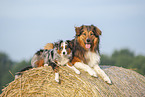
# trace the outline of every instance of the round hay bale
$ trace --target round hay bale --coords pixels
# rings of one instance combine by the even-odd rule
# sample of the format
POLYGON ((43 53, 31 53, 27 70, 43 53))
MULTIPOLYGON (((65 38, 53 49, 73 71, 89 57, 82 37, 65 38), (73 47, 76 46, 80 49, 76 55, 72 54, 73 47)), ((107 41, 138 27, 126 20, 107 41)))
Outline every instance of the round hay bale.
POLYGON ((80 75, 75 74, 74 71, 67 67, 61 66, 59 71, 60 75, 61 84, 56 83, 54 79, 54 73, 51 68, 52 67, 41 67, 32 69, 24 72, 24 74, 17 79, 16 79, 12 82, 6 87, 4 88, 2 93, 0 96, 3 97, 144 97, 145 95, 145 77, 131 70, 122 68, 123 67, 118 67, 112 66, 114 67, 105 68, 104 70, 110 78, 114 84, 110 85, 109 85, 102 80, 101 77, 95 78, 90 76, 87 72, 81 70, 80 69, 81 73, 80 75))

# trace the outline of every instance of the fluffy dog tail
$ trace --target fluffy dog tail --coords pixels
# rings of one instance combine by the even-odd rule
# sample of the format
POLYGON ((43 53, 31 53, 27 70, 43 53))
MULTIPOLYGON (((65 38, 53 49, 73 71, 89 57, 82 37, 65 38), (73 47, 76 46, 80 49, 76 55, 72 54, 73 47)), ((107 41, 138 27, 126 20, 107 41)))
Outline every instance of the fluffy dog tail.
POLYGON ((19 71, 20 72, 15 73, 15 79, 19 78, 17 77, 23 74, 22 73, 25 71, 33 68, 32 66, 28 66, 24 68, 19 71))

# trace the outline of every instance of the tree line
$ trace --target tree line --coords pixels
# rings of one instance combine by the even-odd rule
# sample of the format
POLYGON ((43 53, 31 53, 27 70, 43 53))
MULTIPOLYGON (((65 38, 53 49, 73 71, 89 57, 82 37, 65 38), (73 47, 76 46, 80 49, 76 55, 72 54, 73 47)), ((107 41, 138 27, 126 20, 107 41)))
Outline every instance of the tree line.
POLYGON ((141 55, 135 55, 133 51, 131 51, 128 49, 123 49, 119 50, 115 50, 112 55, 108 56, 109 55, 103 54, 101 56, 101 63, 99 64, 104 65, 116 66, 123 67, 129 69, 131 69, 143 75, 145 75, 145 56, 141 55))
MULTIPOLYGON (((145 56, 141 55, 135 55, 133 51, 131 51, 128 49, 122 49, 120 50, 116 50, 110 55, 105 54, 101 54, 101 60, 100 65, 102 65, 117 66, 121 67, 134 70, 135 71, 143 75, 145 75, 145 56)), ((9 58, 9 57, 6 53, 0 52, 0 94, 1 92, 1 91, 4 87, 5 86, 10 82, 14 80, 14 76, 16 72, 17 72, 21 69, 29 65, 31 65, 31 58, 29 61, 23 60, 20 62, 15 62, 9 58)))

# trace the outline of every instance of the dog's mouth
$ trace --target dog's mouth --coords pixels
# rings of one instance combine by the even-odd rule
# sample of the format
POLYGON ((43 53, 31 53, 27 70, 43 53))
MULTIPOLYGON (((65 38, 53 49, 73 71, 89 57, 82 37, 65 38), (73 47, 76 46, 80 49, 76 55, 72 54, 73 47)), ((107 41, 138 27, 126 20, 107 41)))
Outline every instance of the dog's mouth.
POLYGON ((85 46, 88 50, 89 49, 91 48, 91 43, 86 43, 85 46))

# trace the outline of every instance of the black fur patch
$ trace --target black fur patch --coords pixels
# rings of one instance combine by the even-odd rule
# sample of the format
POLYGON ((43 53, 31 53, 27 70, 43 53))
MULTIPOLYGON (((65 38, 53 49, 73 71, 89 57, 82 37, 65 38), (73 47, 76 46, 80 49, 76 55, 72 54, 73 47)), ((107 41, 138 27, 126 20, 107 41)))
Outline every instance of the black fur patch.
POLYGON ((39 56, 40 54, 41 56, 41 53, 45 50, 41 49, 40 50, 35 53, 35 54, 39 56))
POLYGON ((53 50, 50 52, 51 54, 53 60, 54 55, 54 51, 53 50))
POLYGON ((24 71, 34 68, 32 66, 28 66, 22 69, 18 72, 17 71, 16 75, 21 75, 24 71))
POLYGON ((54 43, 54 48, 59 49, 61 45, 61 44, 63 41, 64 40, 59 40, 59 41, 54 43))
POLYGON ((51 62, 49 65, 51 66, 53 70, 54 70, 57 65, 56 64, 56 63, 51 62))
POLYGON ((73 45, 73 41, 67 40, 66 40, 68 48, 70 48, 72 51, 73 45))

